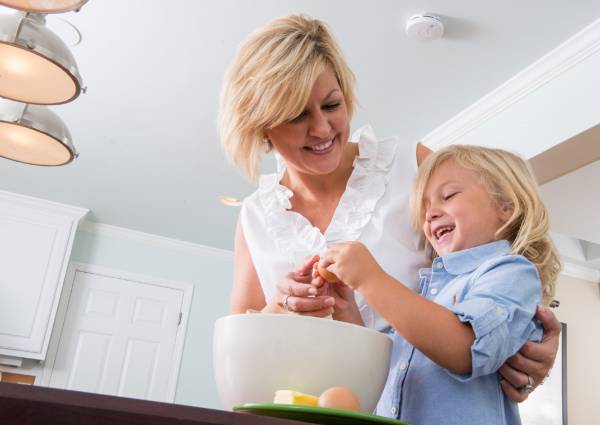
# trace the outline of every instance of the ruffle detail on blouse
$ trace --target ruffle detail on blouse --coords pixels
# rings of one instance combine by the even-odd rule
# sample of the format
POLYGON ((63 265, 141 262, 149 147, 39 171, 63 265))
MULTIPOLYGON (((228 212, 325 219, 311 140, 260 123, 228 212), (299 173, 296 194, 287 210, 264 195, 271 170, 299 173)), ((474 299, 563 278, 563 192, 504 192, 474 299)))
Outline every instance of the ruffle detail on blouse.
POLYGON ((267 230, 275 242, 278 249, 286 254, 294 265, 298 265, 308 255, 322 251, 326 246, 325 239, 318 229, 311 224, 304 216, 292 211, 288 211, 291 207, 290 199, 293 195, 292 191, 279 183, 281 173, 275 173, 261 176, 259 180, 258 196, 265 214, 265 221, 267 230))
POLYGON ((352 135, 352 140, 358 140, 359 153, 354 162, 354 168, 331 222, 324 235, 301 214, 289 210, 291 206, 290 199, 293 195, 292 191, 279 183, 286 165, 278 160, 278 173, 261 176, 259 180, 258 196, 265 213, 265 222, 269 233, 274 240, 279 250, 286 253, 295 265, 299 265, 310 255, 324 251, 329 243, 358 240, 362 230, 370 220, 378 202, 385 192, 386 186, 389 180, 389 173, 397 145, 397 139, 393 138, 377 141, 371 126, 363 126, 352 135))
POLYGON ((328 243, 358 240, 362 230, 370 220, 378 202, 385 192, 389 177, 389 173, 397 145, 397 138, 392 138, 378 141, 371 127, 365 126, 356 131, 351 139, 358 140, 359 154, 354 161, 354 169, 348 181, 346 189, 335 212, 332 220, 325 234, 328 243))

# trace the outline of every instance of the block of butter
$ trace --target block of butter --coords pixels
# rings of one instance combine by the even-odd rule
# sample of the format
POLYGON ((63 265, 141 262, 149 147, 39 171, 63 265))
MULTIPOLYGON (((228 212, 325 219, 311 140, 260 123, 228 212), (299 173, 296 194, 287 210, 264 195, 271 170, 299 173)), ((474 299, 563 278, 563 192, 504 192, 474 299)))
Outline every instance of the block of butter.
POLYGON ((310 406, 317 406, 318 402, 318 397, 311 395, 291 390, 277 390, 275 393, 274 404, 290 404, 310 406))

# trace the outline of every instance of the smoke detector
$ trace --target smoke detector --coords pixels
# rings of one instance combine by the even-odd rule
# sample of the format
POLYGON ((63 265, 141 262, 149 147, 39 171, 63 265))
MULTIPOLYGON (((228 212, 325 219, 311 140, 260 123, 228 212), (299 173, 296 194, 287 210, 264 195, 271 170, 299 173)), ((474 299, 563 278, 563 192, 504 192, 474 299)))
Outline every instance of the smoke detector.
POLYGON ((444 30, 444 26, 442 20, 437 16, 427 13, 412 16, 407 20, 406 27, 406 33, 411 38, 418 41, 430 41, 438 39, 442 37, 444 30))

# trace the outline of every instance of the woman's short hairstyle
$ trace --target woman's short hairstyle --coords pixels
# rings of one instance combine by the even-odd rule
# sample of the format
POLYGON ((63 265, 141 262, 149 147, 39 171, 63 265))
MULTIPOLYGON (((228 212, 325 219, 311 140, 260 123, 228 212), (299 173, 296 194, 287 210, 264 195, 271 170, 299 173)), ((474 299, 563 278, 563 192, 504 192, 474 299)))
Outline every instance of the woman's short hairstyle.
MULTIPOLYGON (((411 206, 413 222, 416 228, 421 229, 425 220, 424 192, 431 176, 440 165, 449 160, 453 160, 460 166, 472 172, 476 177, 500 210, 510 212, 510 217, 496 233, 496 238, 508 240, 511 244, 513 254, 523 255, 538 268, 542 284, 542 302, 547 306, 554 296, 556 280, 561 269, 559 257, 549 235, 549 219, 548 212, 541 199, 535 177, 528 163, 518 156, 505 150, 488 148, 479 146, 452 145, 431 154, 422 164, 415 179, 411 196, 411 206)), ((433 258, 436 254, 427 242, 428 249, 433 258)))
POLYGON ((324 22, 301 15, 291 15, 273 20, 250 35, 240 48, 225 75, 221 92, 218 123, 219 134, 226 156, 245 175, 253 181, 260 173, 260 164, 263 153, 270 151, 273 147, 265 137, 265 130, 275 127, 296 117, 303 111, 318 76, 329 67, 335 74, 344 98, 350 122, 355 106, 355 77, 324 22))

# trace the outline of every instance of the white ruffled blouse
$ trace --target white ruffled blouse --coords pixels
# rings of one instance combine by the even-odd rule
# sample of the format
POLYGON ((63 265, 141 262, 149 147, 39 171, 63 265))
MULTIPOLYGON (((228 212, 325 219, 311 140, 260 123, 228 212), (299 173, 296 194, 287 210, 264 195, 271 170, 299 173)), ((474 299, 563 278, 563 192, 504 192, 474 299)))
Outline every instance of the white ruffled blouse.
MULTIPOLYGON (((355 132, 350 140, 357 140, 359 153, 354 162, 354 168, 331 221, 324 234, 301 214, 290 210, 293 192, 280 183, 286 165, 279 156, 277 173, 260 176, 258 189, 244 200, 241 211, 241 224, 251 257, 267 301, 274 296, 277 282, 286 274, 302 264, 313 255, 322 252, 332 243, 357 240, 365 244, 385 271, 414 290, 418 285, 418 269, 426 266, 425 256, 419 245, 420 236, 410 225, 409 193, 416 170, 416 143, 399 143, 397 138, 377 140, 370 126, 365 126, 355 132)), ((376 314, 357 292, 356 299, 366 325, 381 330, 388 324, 376 314)))

